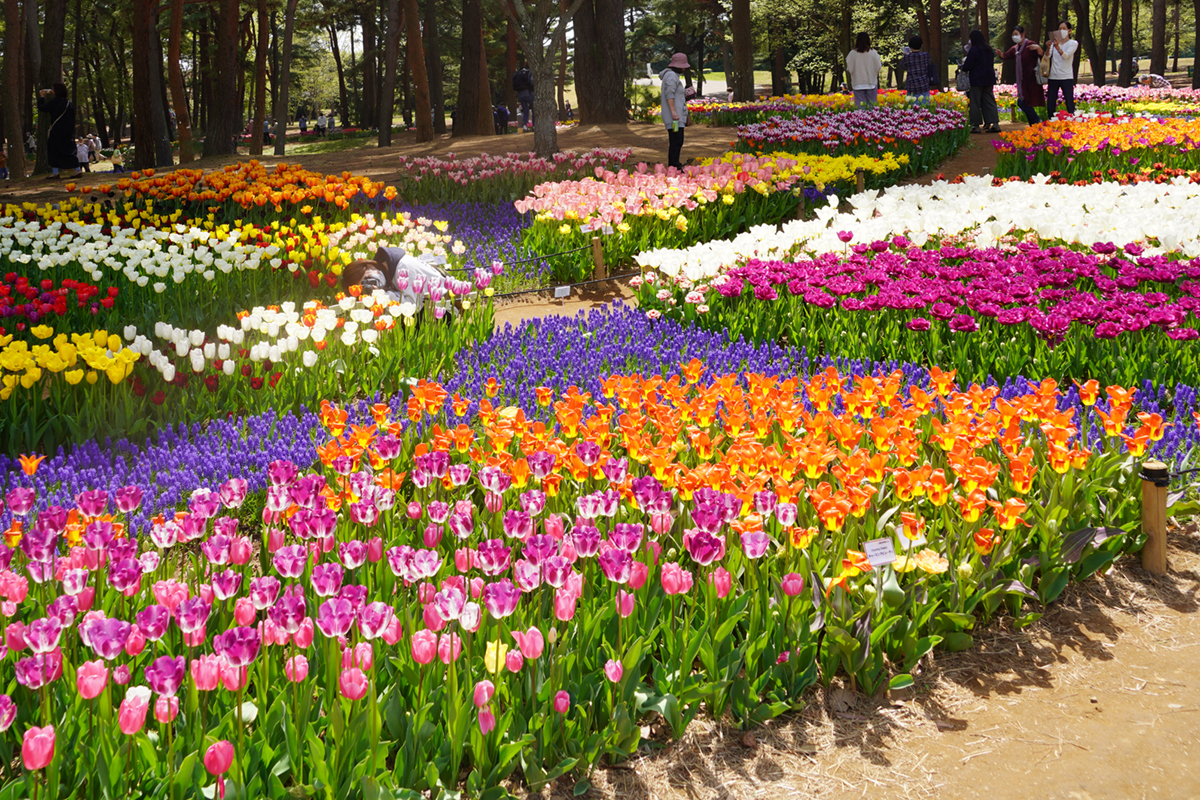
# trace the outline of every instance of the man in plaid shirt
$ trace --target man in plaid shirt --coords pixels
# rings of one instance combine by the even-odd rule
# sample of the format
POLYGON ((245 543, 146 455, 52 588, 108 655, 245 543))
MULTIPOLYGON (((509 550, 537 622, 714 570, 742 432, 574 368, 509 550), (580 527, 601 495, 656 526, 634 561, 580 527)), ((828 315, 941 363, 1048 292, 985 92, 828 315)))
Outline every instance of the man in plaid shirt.
POLYGON ((922 50, 923 42, 920 36, 913 35, 910 40, 900 63, 900 68, 904 71, 906 79, 906 91, 909 99, 916 103, 923 104, 928 104, 930 99, 930 75, 931 59, 928 53, 922 50))

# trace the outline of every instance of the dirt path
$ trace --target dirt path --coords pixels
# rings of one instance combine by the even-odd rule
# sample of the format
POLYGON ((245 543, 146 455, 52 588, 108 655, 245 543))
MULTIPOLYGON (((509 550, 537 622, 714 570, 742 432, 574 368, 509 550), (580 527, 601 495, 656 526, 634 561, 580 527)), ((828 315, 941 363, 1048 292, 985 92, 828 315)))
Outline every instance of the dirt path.
POLYGON ((1104 798, 1192 798, 1200 796, 1200 768, 1192 759, 1200 713, 1200 535, 1194 527, 1171 534, 1171 573, 1157 580, 1143 571, 1136 557, 1125 557, 1109 574, 1075 586, 1030 629, 1018 632, 996 626, 978 635, 976 649, 960 654, 938 654, 910 697, 888 701, 857 697, 839 688, 814 692, 806 711, 745 736, 733 729, 697 722, 681 742, 598 775, 599 797, 695 800, 746 798, 936 798, 940 800, 1098 800, 1104 798))

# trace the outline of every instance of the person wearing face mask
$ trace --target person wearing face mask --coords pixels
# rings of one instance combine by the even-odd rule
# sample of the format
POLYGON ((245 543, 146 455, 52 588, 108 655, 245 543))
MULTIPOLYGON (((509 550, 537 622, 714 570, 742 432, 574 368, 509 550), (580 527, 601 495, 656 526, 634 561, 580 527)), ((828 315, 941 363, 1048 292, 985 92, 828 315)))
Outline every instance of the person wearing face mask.
POLYGON ((1060 90, 1068 114, 1075 114, 1074 89, 1075 84, 1074 59, 1079 43, 1070 37, 1071 27, 1068 21, 1063 20, 1051 35, 1045 49, 1050 55, 1050 67, 1047 98, 1047 118, 1052 119, 1055 114, 1060 90))
POLYGON ((1018 108, 1025 114, 1028 124, 1035 125, 1041 121, 1035 108, 1046 104, 1042 86, 1038 83, 1036 74, 1043 51, 1040 46, 1025 37, 1025 28, 1019 25, 1012 30, 1013 45, 1002 56, 1002 60, 1015 60, 1017 76, 1016 83, 1018 108))

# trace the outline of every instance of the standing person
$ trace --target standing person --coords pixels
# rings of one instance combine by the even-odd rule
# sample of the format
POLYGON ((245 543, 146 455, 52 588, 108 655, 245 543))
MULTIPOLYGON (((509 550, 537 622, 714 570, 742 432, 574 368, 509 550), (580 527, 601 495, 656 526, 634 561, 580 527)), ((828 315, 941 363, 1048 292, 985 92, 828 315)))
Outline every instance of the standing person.
POLYGON ((876 50, 872 48, 869 34, 865 31, 858 33, 854 50, 850 51, 846 57, 846 68, 857 109, 876 106, 878 97, 878 77, 882 66, 880 57, 876 50))
POLYGON ((930 101, 930 92, 931 82, 930 77, 932 62, 928 53, 922 50, 923 42, 920 36, 914 35, 909 39, 908 46, 904 48, 900 64, 905 73, 906 83, 905 87, 908 98, 916 104, 928 105, 930 101))
POLYGON ((319 137, 323 137, 325 134, 327 126, 327 119, 323 111, 321 112, 318 117, 315 124, 315 134, 319 137))
POLYGON ((29 132, 26 138, 26 152, 32 155, 36 153, 36 138, 34 132, 29 132))
POLYGON ((123 153, 119 147, 114 147, 110 160, 112 167, 112 171, 116 173, 124 173, 123 158, 123 153))
POLYGON ((302 113, 298 119, 298 123, 300 134, 303 136, 307 131, 308 121, 306 116, 302 113))
POLYGON ((37 105, 40 112, 48 116, 50 123, 47 139, 47 155, 52 174, 46 179, 56 179, 60 177, 59 170, 78 169, 79 163, 74 134, 75 124, 75 106, 69 101, 67 88, 61 83, 55 83, 52 88, 39 91, 37 105))
POLYGON ((528 68, 523 66, 513 74, 512 85, 521 109, 521 126, 522 132, 529 127, 531 121, 534 85, 532 73, 528 68))
POLYGON ((1068 114, 1075 115, 1074 91, 1075 83, 1074 56, 1078 48, 1078 41, 1070 38, 1071 26, 1067 20, 1063 20, 1052 34, 1045 48, 1050 56, 1050 67, 1046 105, 1048 119, 1052 119, 1055 115, 1060 89, 1063 96, 1065 106, 1068 114))
POLYGON ((0 147, 0 180, 8 180, 9 176, 7 164, 7 145, 0 147))
POLYGON ((972 133, 1000 133, 998 111, 994 96, 995 73, 994 69, 995 53, 981 30, 974 30, 970 32, 968 53, 960 69, 968 74, 970 82, 968 93, 969 103, 969 115, 972 133))
POLYGON ((76 140, 75 150, 76 149, 77 168, 76 175, 82 175, 85 171, 90 173, 90 167, 89 150, 86 140, 81 138, 76 140))
POLYGON ((679 76, 690 68, 687 56, 683 53, 675 53, 665 69, 660 73, 661 85, 661 119, 668 133, 669 146, 667 166, 682 170, 680 158, 684 137, 684 129, 689 121, 684 83, 679 76))
POLYGON ((1042 87, 1037 80, 1037 72, 1043 51, 1039 45, 1025 38, 1025 28, 1019 25, 1012 30, 1013 45, 1002 56, 1002 60, 1015 60, 1017 77, 1016 81, 1017 105, 1026 116, 1028 124, 1035 125, 1041 121, 1035 108, 1046 104, 1042 87))

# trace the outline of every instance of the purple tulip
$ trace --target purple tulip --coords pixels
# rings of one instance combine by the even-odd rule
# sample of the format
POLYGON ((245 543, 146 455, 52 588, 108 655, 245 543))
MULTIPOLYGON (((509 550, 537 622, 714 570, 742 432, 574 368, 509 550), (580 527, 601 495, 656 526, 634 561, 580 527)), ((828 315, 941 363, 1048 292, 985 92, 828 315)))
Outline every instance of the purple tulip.
POLYGON ((183 655, 175 658, 163 656, 156 659, 144 669, 144 675, 148 685, 157 694, 167 697, 173 697, 182 685, 187 672, 186 667, 186 659, 183 655))
POLYGON ((629 553, 635 553, 641 545, 645 527, 639 523, 618 523, 614 527, 609 539, 613 546, 629 553))
POLYGON ((290 635, 299 630, 304 620, 307 616, 305 596, 299 586, 292 585, 271 608, 269 613, 272 622, 290 635))
POLYGON ((693 529, 685 533, 684 542, 689 555, 700 565, 706 566, 723 557, 725 549, 724 539, 702 530, 693 529))
POLYGON ((242 581, 242 575, 233 570, 227 570, 213 575, 211 583, 214 595, 219 601, 224 601, 237 595, 240 589, 242 581))
POLYGON ((633 559, 630 553, 614 547, 607 550, 598 556, 598 562, 605 576, 609 581, 621 584, 626 584, 632 575, 633 565, 633 559))
POLYGON ((213 644, 214 649, 219 655, 223 655, 232 667, 247 667, 257 658, 261 645, 261 638, 257 628, 245 627, 234 627, 214 637, 213 644))
POLYGON ((385 603, 380 601, 375 601, 364 605, 359 614, 359 628, 365 639, 372 640, 378 638, 390 624, 395 615, 393 609, 385 603))
POLYGON ((337 594, 341 586, 344 576, 344 568, 339 564, 331 562, 317 565, 312 569, 311 584, 316 594, 321 597, 329 597, 337 594))
POLYGON ((32 652, 40 655, 53 651, 59 644, 63 629, 61 621, 52 617, 46 617, 35 620, 26 627, 24 632, 25 640, 32 652))
POLYGON ((344 598, 333 598, 322 603, 319 607, 316 622, 316 626, 326 638, 345 637, 356 619, 352 604, 344 598))
POLYGON ((170 613, 165 606, 158 604, 151 604, 137 613, 135 617, 137 626, 148 641, 159 641, 166 633, 170 620, 170 613))
POLYGON ((509 560, 511 548, 504 546, 501 539, 487 539, 478 546, 478 566, 485 575, 494 576, 505 572, 509 567, 509 560))
POLYGON ((175 610, 176 623, 183 634, 190 634, 204 626, 211 612, 211 607, 201 596, 197 595, 179 603, 175 610))
POLYGON ((118 619, 110 618, 101 619, 93 618, 83 622, 80 627, 81 640, 92 649, 95 654, 106 661, 114 659, 122 652, 132 627, 130 623, 118 619))
POLYGON ((758 559, 764 555, 770 542, 770 537, 765 533, 761 531, 748 531, 741 534, 741 541, 744 553, 749 559, 758 559))
POLYGON ((500 619, 510 616, 515 610, 520 597, 520 592, 512 582, 505 578, 485 586, 483 592, 484 605, 488 612, 493 618, 500 619))

